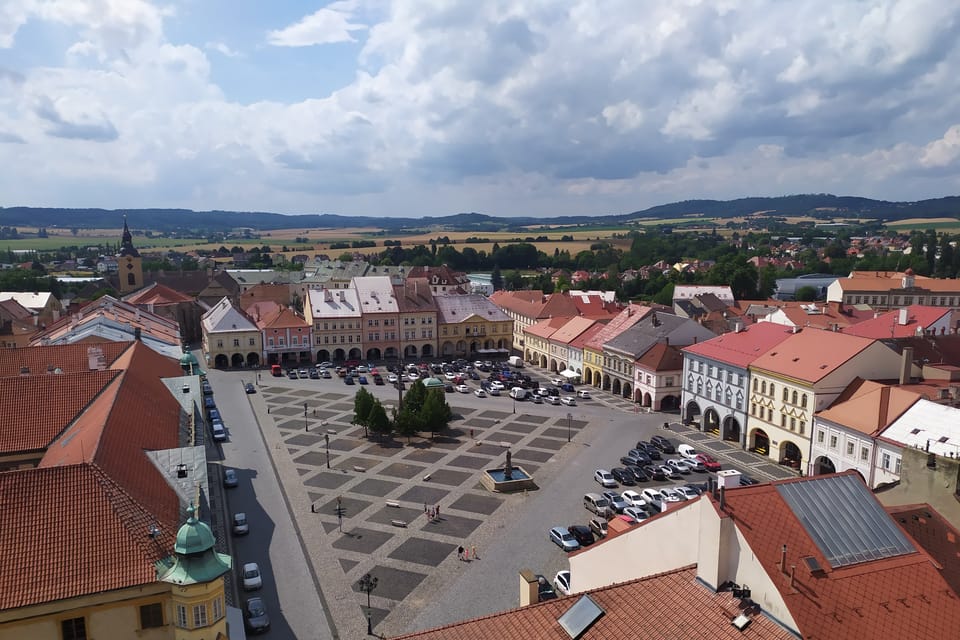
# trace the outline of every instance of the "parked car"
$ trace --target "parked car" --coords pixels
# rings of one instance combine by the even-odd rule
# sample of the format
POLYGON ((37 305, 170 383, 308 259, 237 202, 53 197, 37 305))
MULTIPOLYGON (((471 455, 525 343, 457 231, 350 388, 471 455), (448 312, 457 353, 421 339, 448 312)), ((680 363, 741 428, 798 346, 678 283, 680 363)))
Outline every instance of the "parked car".
POLYGON ((747 474, 741 473, 740 478, 740 484, 745 486, 749 486, 758 484, 761 482, 750 476, 747 474))
POLYGON ((249 527, 246 515, 244 512, 233 513, 232 522, 232 528, 233 534, 238 536, 249 534, 249 527))
POLYGON ((395 384, 398 380, 398 376, 394 373, 390 373, 388 376, 387 381, 391 384, 395 384))
POLYGON ((679 460, 685 465, 692 471, 700 473, 703 473, 707 471, 706 467, 698 460, 694 458, 683 458, 679 460))
POLYGON ((537 573, 536 577, 538 585, 538 603, 557 598, 557 595, 547 578, 543 575, 537 573))
POLYGON ((552 405, 558 405, 562 403, 559 397, 554 395, 548 395, 544 398, 546 402, 552 405))
POLYGON ((594 542, 594 536, 589 526, 583 525, 572 525, 567 528, 581 547, 588 546, 594 542))
POLYGON ((470 391, 469 387, 465 384, 458 384, 455 388, 457 392, 466 394, 470 391))
POLYGON ((660 492, 665 502, 672 503, 685 501, 686 497, 675 489, 671 487, 665 487, 661 488, 660 492))
POLYGON ((629 454, 620 458, 620 464, 627 466, 642 466, 645 464, 649 463, 649 460, 644 461, 640 458, 634 455, 629 454))
POLYGON ((640 466, 634 465, 628 465, 623 468, 625 468, 632 473, 636 482, 645 482, 649 481, 649 477, 646 473, 640 466))
POLYGON ((629 516, 638 522, 642 522, 650 517, 649 513, 643 509, 638 507, 629 507, 624 510, 624 515, 629 516))
POLYGON ((594 535, 598 538, 604 538, 607 534, 607 520, 604 518, 594 518, 589 521, 588 525, 594 535))
POLYGON ((652 459, 644 449, 639 448, 635 448, 628 451, 627 455, 632 456, 639 460, 641 465, 644 464, 652 464, 652 459))
POLYGON ((420 379, 421 375, 416 371, 412 371, 407 374, 407 378, 412 382, 414 382, 420 379))
POLYGON ((362 385, 367 385, 368 383, 366 376, 362 375, 361 375, 357 378, 357 382, 362 385))
POLYGON ((325 369, 320 369, 319 372, 320 377, 324 379, 328 379, 332 378, 332 375, 329 370, 325 369))
POLYGON ((691 473, 691 469, 682 461, 676 458, 672 458, 665 461, 665 464, 675 471, 675 473, 684 475, 688 475, 691 473))
POLYGON ((605 487, 617 487, 618 485, 615 479, 609 471, 602 469, 595 470, 594 480, 602 486, 605 487))
POLYGON ((686 444, 681 444, 677 446, 677 453, 684 458, 694 458, 698 453, 692 445, 686 444))
POLYGON ((245 393, 249 394, 253 394, 256 393, 256 389, 254 385, 253 384, 249 382, 245 384, 245 393))
POLYGON ((708 454, 704 453, 700 453, 696 455, 696 459, 699 460, 707 471, 718 471, 722 468, 721 464, 714 458, 708 454))
POLYGON ((680 486, 675 488, 677 492, 683 495, 686 500, 692 500, 697 498, 700 494, 696 490, 689 486, 680 486))
POLYGON ((660 481, 667 480, 668 476, 664 472, 661 466, 656 464, 642 466, 642 469, 648 476, 651 480, 660 481))
POLYGON ((260 589, 262 586, 262 577, 257 563, 251 562, 243 565, 242 570, 242 582, 244 590, 250 591, 260 589))
POLYGON ((263 600, 259 597, 255 597, 247 600, 244 607, 244 621, 247 631, 251 633, 261 633, 270 629, 270 620, 263 600))
POLYGON ((311 379, 319 379, 320 377, 318 370, 314 368, 312 368, 308 370, 308 377, 311 379))
POLYGON ((677 453, 674 444, 664 436, 656 435, 651 438, 651 443, 659 450, 664 453, 672 454, 677 453))
POLYGON ((555 575, 554 582, 554 589, 559 593, 566 596, 571 594, 570 587, 570 570, 562 570, 555 575))
POLYGON ((215 441, 221 442, 227 440, 227 435, 224 424, 221 420, 218 419, 211 422, 211 426, 212 436, 215 441))
POLYGON ((479 398, 482 398, 487 396, 486 392, 481 388, 482 389, 477 389, 474 391, 474 395, 479 398))
POLYGON ((384 385, 384 381, 382 376, 378 373, 372 375, 373 380, 375 385, 384 385))
POLYGON ((233 488, 238 486, 238 478, 235 469, 225 469, 223 473, 223 483, 224 487, 229 488, 233 488))
POLYGON ((453 385, 451 384, 445 384, 444 387, 444 391, 447 393, 454 393, 455 389, 453 385))
POLYGON ((297 373, 299 377, 304 379, 309 378, 309 373, 307 369, 305 368, 301 368, 299 369, 298 369, 297 373))
POLYGON ((569 406, 574 406, 576 405, 576 401, 574 397, 571 396, 561 397, 561 404, 563 404, 569 406))
POLYGON ((584 507, 598 516, 602 518, 607 518, 613 516, 614 512, 608 500, 600 494, 594 493, 586 493, 583 498, 584 507))
POLYGON ((328 369, 334 367, 333 363, 328 361, 324 361, 324 362, 319 363, 315 366, 319 369, 328 369))
POLYGON ((355 384, 353 377, 349 375, 348 375, 343 378, 346 385, 351 385, 351 386, 355 384))
POLYGON ((535 404, 543 404, 544 401, 542 396, 540 395, 534 395, 529 399, 535 404))
POLYGON ((215 408, 216 408, 215 399, 211 396, 205 396, 203 400, 205 409, 209 410, 215 408))
POLYGON ((666 479, 673 479, 677 478, 682 474, 675 469, 671 466, 666 464, 657 465, 663 473, 666 479))
POLYGON ((581 389, 577 391, 577 397, 583 399, 590 399, 591 397, 590 393, 587 389, 581 389))
POLYGON ((575 551, 581 547, 569 530, 564 527, 554 527, 550 529, 549 538, 563 550, 567 552, 575 551))
POLYGON ((619 493, 615 491, 603 491, 602 496, 608 500, 612 509, 617 513, 622 513, 624 508, 629 506, 627 503, 619 493))
POLYGON ((636 480, 633 473, 622 467, 617 467, 612 469, 611 470, 611 474, 619 484, 627 486, 636 486, 636 480))
POLYGON ((491 387, 488 391, 488 395, 493 396, 500 396, 501 394, 500 389, 495 387, 491 387))
POLYGON ((637 507, 642 508, 646 506, 646 501, 639 492, 632 490, 626 490, 621 495, 623 500, 631 507, 637 507))
POLYGON ((646 451, 647 455, 653 460, 661 460, 661 452, 659 448, 658 448, 650 442, 646 441, 638 441, 636 444, 636 448, 646 451))
POLYGON ((688 491, 694 493, 698 496, 702 495, 707 489, 706 483, 702 484, 685 484, 682 488, 688 491))
POLYGON ((649 505, 654 502, 660 503, 664 501, 664 499, 660 489, 650 487, 644 488, 641 492, 641 494, 648 504, 649 505))

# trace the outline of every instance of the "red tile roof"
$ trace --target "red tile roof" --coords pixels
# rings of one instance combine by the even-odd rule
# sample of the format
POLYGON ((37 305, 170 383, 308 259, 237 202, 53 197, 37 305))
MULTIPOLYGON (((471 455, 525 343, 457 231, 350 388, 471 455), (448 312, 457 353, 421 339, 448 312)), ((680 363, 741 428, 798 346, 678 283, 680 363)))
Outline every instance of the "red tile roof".
POLYGON ((571 318, 567 316, 561 316, 540 321, 524 329, 524 333, 532 335, 546 339, 551 337, 555 332, 559 331, 561 327, 569 322, 571 318))
POLYGON ((570 296, 557 293, 545 296, 542 291, 537 290, 533 291, 497 291, 488 298, 503 310, 515 313, 522 317, 534 320, 548 318, 554 316, 571 316, 579 315, 579 311, 570 296))
POLYGON ((907 505, 887 506, 886 510, 907 534, 937 562, 942 576, 956 594, 960 594, 960 532, 945 518, 929 504, 907 505))
POLYGON ((790 329, 781 325, 766 322, 747 325, 740 332, 730 332, 702 342, 685 347, 683 352, 698 355, 720 362, 743 368, 747 367, 758 357, 788 338, 791 334, 790 329))
POLYGON ((570 348, 582 350, 586 344, 593 340, 603 329, 606 325, 600 322, 597 322, 569 343, 570 348))
MULTIPOLYGON (((95 465, 82 464, 53 468, 0 472, 0 505, 4 518, 0 533, 0 557, 4 563, 0 578, 0 611, 8 609, 155 582, 154 563, 170 553, 177 530, 177 522, 158 521, 156 516, 126 493, 121 486, 95 465), (156 540, 147 535, 151 525, 159 525, 160 532, 156 540)), ((149 465, 142 457, 137 464, 149 465)))
MULTIPOLYGON (((697 580, 695 567, 686 567, 672 571, 586 592, 594 602, 604 610, 604 614, 578 638, 585 640, 676 640, 692 638, 743 640, 757 639, 786 640, 795 637, 773 621, 760 615, 753 615, 751 623, 741 632, 730 623, 741 611, 738 600, 734 600, 730 592, 713 592, 697 580)), ((433 629, 400 636, 394 640, 502 640, 512 638, 543 640, 571 640, 557 620, 584 594, 577 594, 433 629)))
MULTIPOLYGON (((902 279, 906 273, 900 272, 879 272, 853 271, 849 277, 836 280, 844 292, 856 293, 861 291, 870 292, 885 292, 902 288, 902 279)), ((915 287, 937 292, 949 293, 960 290, 960 285, 956 279, 942 279, 930 278, 914 274, 915 287)))
MULTIPOLYGON (((817 476, 726 490, 725 509, 719 513, 733 519, 739 532, 783 599, 803 638, 835 640, 877 638, 951 638, 960 626, 960 599, 950 588, 926 554, 917 552, 832 568, 812 537, 777 489, 778 484, 816 481, 825 476, 817 476), (787 545, 786 574, 779 569, 782 545, 787 545), (812 572, 805 561, 807 557, 813 557, 824 570, 812 572), (795 583, 791 584, 790 569, 796 565, 795 583)), ((876 499, 865 490, 866 499, 876 499)))
POLYGON ((145 305, 161 306, 189 302, 194 302, 194 298, 164 285, 155 283, 128 296, 123 298, 124 301, 138 306, 145 305))
POLYGON ((20 375, 22 367, 27 367, 31 374, 46 374, 51 367, 58 368, 65 373, 71 373, 91 370, 89 360, 89 349, 94 348, 102 349, 106 366, 110 367, 120 355, 130 348, 133 342, 108 342, 64 344, 0 350, 0 377, 20 375))
POLYGON ((810 328, 805 328, 793 334, 754 360, 750 365, 756 368, 788 375, 792 378, 812 383, 817 382, 872 345, 875 341, 871 339, 847 335, 842 333, 810 328))
POLYGON ((879 315, 877 317, 864 320, 844 329, 845 334, 880 339, 906 338, 916 336, 918 331, 924 332, 929 326, 951 314, 952 310, 947 308, 915 305, 903 309, 906 313, 906 322, 901 325, 899 321, 901 310, 895 309, 879 315))
MULTIPOLYGON (((309 329, 311 325, 288 307, 274 307, 272 310, 262 315, 253 316, 254 321, 259 329, 309 329)), ((257 307, 266 303, 258 303, 257 307)))
POLYGON ((598 295, 588 295, 586 296, 574 295, 569 297, 573 302, 581 316, 594 319, 607 319, 615 317, 623 308, 615 303, 604 301, 602 297, 598 295))
POLYGON ((877 434, 895 421, 908 409, 922 398, 919 394, 877 382, 856 378, 827 409, 817 412, 819 417, 868 435, 877 434))
POLYGON ((551 341, 557 342, 559 344, 569 344, 577 337, 581 335, 598 321, 591 318, 585 317, 575 317, 569 319, 566 323, 550 336, 551 341))
POLYGON ((682 370, 683 364, 683 356, 681 350, 674 346, 664 343, 658 342, 645 352, 636 362, 638 367, 648 371, 655 371, 659 372, 670 371, 678 371, 682 370))
POLYGON ((607 324, 590 340, 584 346, 595 351, 601 351, 604 343, 619 335, 631 327, 654 310, 646 305, 630 304, 607 324))
POLYGON ((111 370, 76 373, 32 375, 0 378, 0 407, 16 407, 15 411, 6 412, 0 432, 0 456, 44 450, 89 404, 120 372, 111 370))

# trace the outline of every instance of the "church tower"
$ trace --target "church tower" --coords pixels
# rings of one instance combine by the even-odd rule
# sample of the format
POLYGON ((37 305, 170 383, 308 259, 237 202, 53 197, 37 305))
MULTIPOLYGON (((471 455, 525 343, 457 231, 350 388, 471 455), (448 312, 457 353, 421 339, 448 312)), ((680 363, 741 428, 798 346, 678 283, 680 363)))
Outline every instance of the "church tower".
POLYGON ((132 237, 127 224, 126 216, 124 216, 124 222, 121 247, 118 256, 118 266, 120 293, 125 294, 143 288, 142 258, 132 242, 132 237))

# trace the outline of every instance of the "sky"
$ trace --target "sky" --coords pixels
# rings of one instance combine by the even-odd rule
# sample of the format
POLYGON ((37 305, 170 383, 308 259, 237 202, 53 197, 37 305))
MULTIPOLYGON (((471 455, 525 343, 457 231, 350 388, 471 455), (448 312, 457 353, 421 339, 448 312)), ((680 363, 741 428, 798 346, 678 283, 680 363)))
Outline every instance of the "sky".
POLYGON ((523 0, 343 0, 331 3, 294 0, 0 0, 0 206, 139 208, 155 207, 414 217, 476 212, 499 216, 592 215, 626 213, 677 200, 813 193, 910 200, 960 194, 960 3, 941 0, 703 0, 523 0))

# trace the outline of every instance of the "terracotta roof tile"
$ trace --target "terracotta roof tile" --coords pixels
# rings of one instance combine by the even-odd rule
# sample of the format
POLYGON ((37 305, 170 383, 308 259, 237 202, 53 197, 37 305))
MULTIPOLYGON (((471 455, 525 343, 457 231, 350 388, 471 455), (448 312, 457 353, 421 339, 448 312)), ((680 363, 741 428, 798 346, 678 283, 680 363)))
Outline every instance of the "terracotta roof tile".
POLYGON ((605 324, 599 321, 593 325, 569 343, 570 348, 582 350, 584 346, 594 339, 604 328, 605 324))
POLYGON ((27 367, 31 374, 45 374, 51 367, 58 368, 65 373, 72 373, 90 370, 89 357, 89 350, 94 347, 102 350, 107 368, 124 352, 132 346, 132 342, 105 342, 64 344, 16 349, 0 349, 0 377, 20 375, 22 367, 27 367))
POLYGON ((856 378, 827 409, 818 412, 817 416, 868 435, 877 434, 892 423, 921 398, 920 394, 873 381, 856 378))
POLYGON ((622 311, 608 323, 589 341, 585 345, 585 347, 598 351, 602 350, 604 343, 630 328, 648 314, 654 310, 650 307, 636 304, 631 304, 622 311))
POLYGON ((560 330, 560 328, 572 319, 568 316, 561 316, 540 321, 524 329, 524 333, 547 339, 560 330))
POLYGON ((32 469, 0 473, 0 510, 5 516, 0 532, 0 556, 5 566, 0 575, 0 611, 8 609, 155 582, 154 562, 169 554, 176 532, 177 522, 158 521, 155 515, 139 504, 114 481, 94 465, 85 464, 45 469, 32 469), (147 534, 151 525, 159 525, 160 533, 156 540, 147 534))
POLYGON ((123 298, 124 301, 138 306, 143 305, 150 305, 159 306, 189 302, 195 302, 194 298, 188 295, 161 284, 154 283, 154 284, 131 294, 123 298))
POLYGON ((678 371, 683 369, 683 358, 681 350, 674 346, 658 342, 645 352, 636 362, 637 366, 645 370, 661 372, 668 371, 678 371))
MULTIPOLYGON (((784 640, 796 637, 771 620, 760 615, 754 615, 750 624, 741 632, 731 625, 731 620, 742 611, 729 592, 714 592, 696 580, 696 570, 691 566, 673 571, 587 592, 604 611, 603 615, 579 637, 585 640, 633 640, 640 638, 655 640, 674 640, 690 638, 705 638, 739 640, 761 639, 784 640)), ((557 620, 584 594, 577 594, 442 627, 401 636, 395 640, 502 640, 509 638, 571 640, 557 620)))
POLYGON ((811 382, 817 382, 872 345, 875 341, 871 339, 847 335, 841 333, 810 328, 806 328, 790 336, 754 360, 750 365, 759 369, 784 373, 796 379, 811 382))
POLYGON ((760 356, 792 335, 789 329, 784 326, 766 322, 747 325, 741 331, 727 333, 705 341, 683 348, 684 352, 709 358, 716 361, 744 368, 748 366, 760 356))
POLYGON ((581 335, 598 321, 589 317, 573 317, 549 337, 551 340, 560 344, 570 344, 572 340, 581 335))
POLYGON ((916 336, 918 331, 924 332, 931 325, 953 313, 949 308, 913 305, 902 310, 895 309, 879 315, 874 318, 866 319, 842 330, 847 334, 879 339, 906 338, 916 336), (905 323, 899 323, 901 311, 905 311, 905 323))
POLYGON ((0 379, 0 406, 18 408, 5 414, 0 431, 0 455, 43 450, 64 430, 120 372, 111 370, 77 373, 51 374, 9 377, 0 379))
POLYGON ((928 503, 918 505, 909 505, 887 506, 886 510, 905 532, 938 563, 940 573, 956 594, 960 595, 960 532, 928 503))
MULTIPOLYGON (((854 271, 849 278, 838 278, 837 282, 844 292, 854 293, 862 291, 867 292, 884 292, 902 289, 902 280, 905 274, 901 272, 876 272, 854 271)), ((915 275, 914 280, 915 287, 937 292, 949 293, 960 290, 957 279, 938 279, 915 275)))

